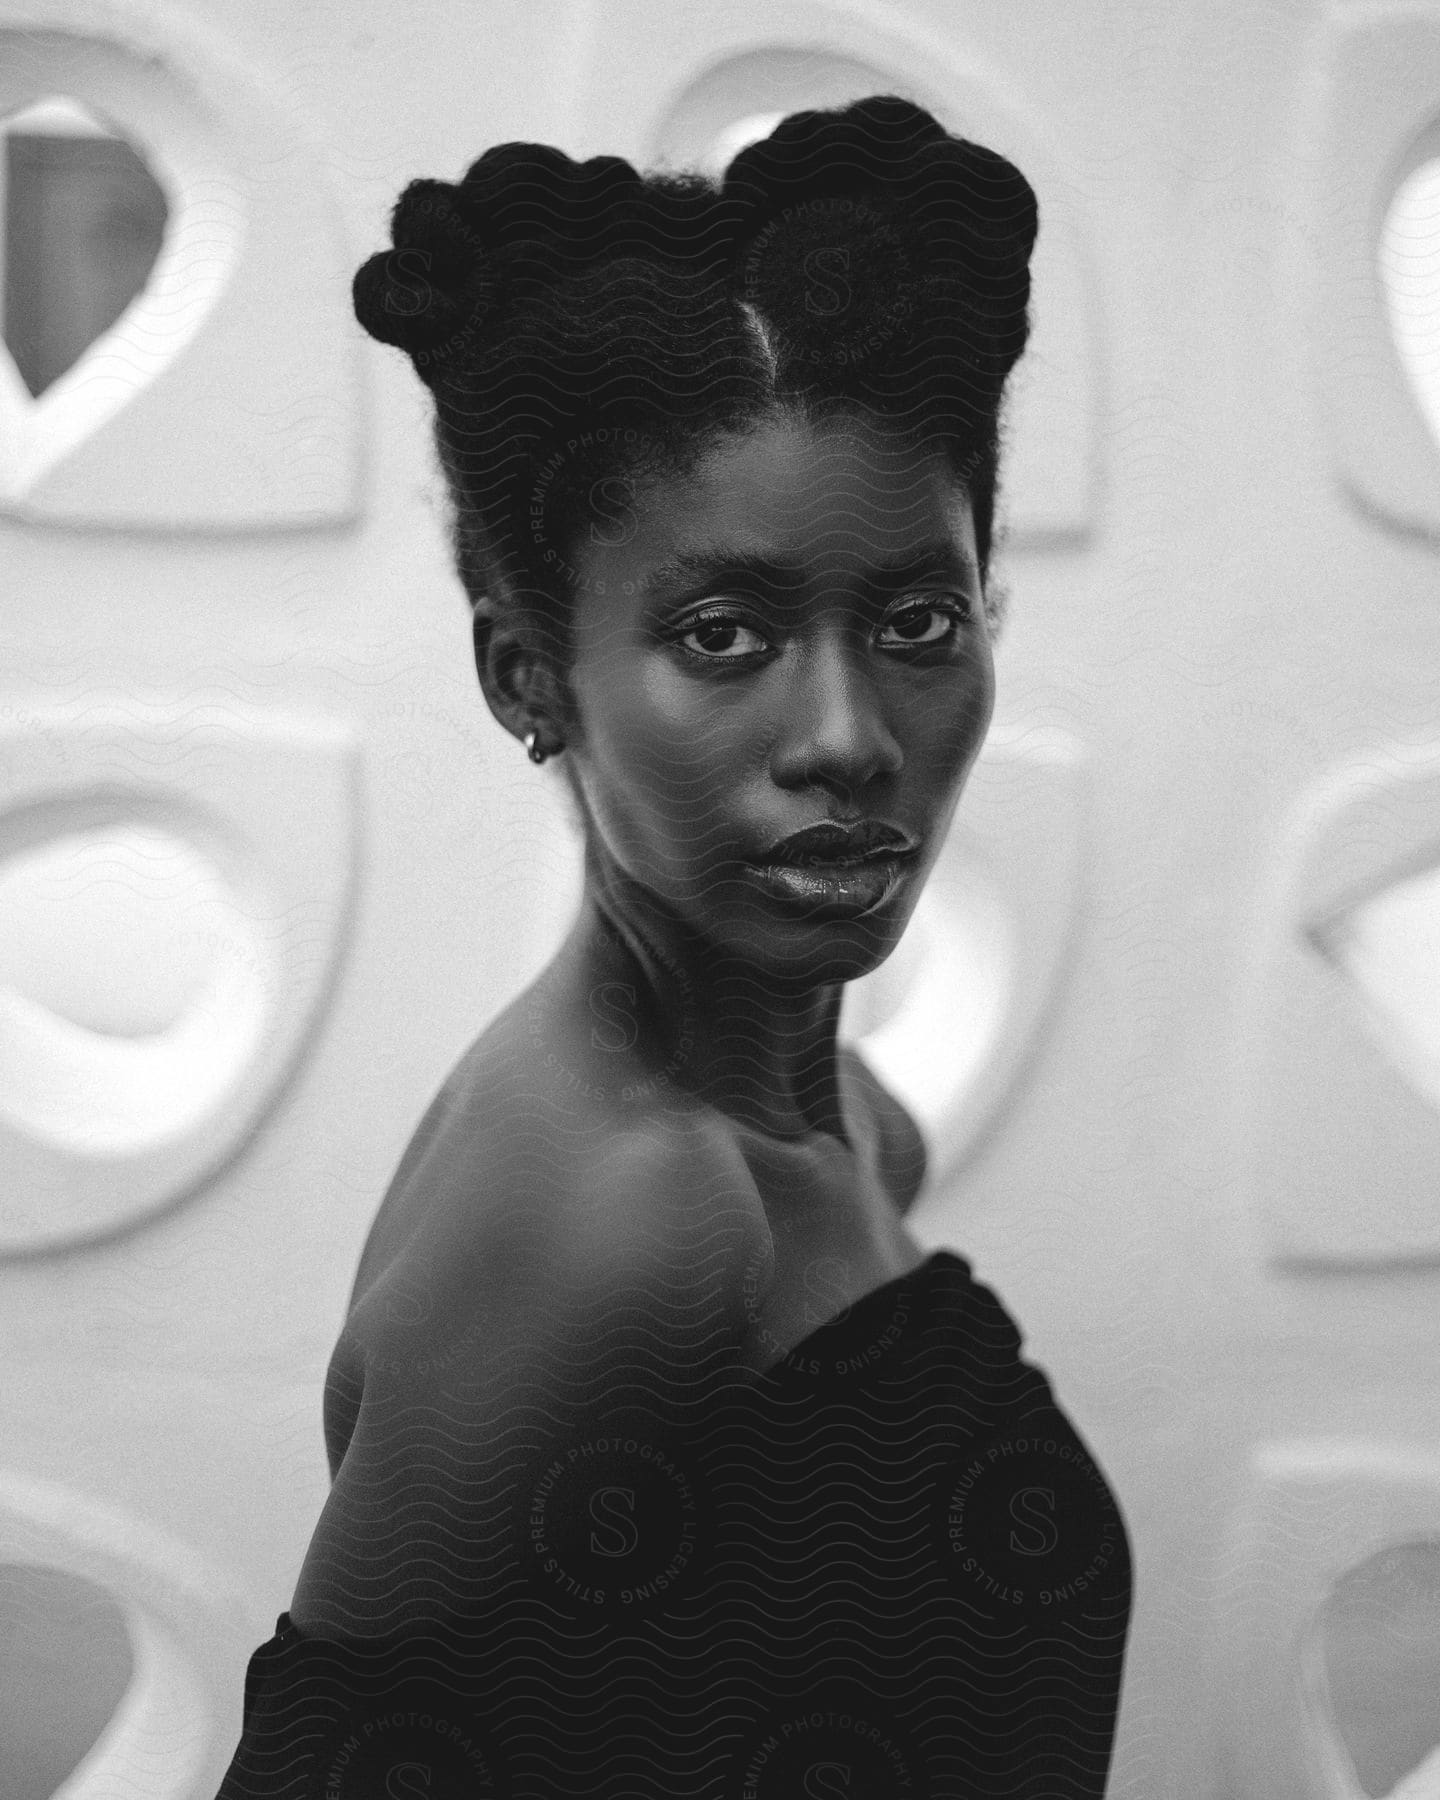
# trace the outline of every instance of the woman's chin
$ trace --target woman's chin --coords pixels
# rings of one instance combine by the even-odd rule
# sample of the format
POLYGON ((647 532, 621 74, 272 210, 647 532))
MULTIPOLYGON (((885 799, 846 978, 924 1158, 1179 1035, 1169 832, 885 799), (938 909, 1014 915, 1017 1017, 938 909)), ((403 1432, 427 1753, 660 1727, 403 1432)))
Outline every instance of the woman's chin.
POLYGON ((898 944, 908 920, 908 908, 900 918, 892 910, 867 917, 820 917, 736 921, 728 934, 725 949, 738 963, 749 964, 759 980, 806 988, 859 979, 873 972, 890 956, 898 944))

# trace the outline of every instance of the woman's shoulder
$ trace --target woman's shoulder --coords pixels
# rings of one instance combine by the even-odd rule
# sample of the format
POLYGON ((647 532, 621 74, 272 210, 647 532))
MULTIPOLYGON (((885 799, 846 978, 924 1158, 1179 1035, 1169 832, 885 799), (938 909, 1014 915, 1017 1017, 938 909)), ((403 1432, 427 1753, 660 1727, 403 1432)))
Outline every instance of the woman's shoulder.
POLYGON ((706 1108, 675 1092, 623 1098, 618 1083, 597 1080, 594 1063, 573 1059, 570 1066, 512 1029, 504 1016, 462 1056, 422 1118, 387 1191, 362 1251, 351 1300, 351 1316, 367 1293, 398 1266, 461 1271, 481 1260, 531 1263, 537 1272, 572 1264, 622 1277, 631 1267, 667 1274, 718 1254, 736 1276, 764 1238, 765 1219, 752 1176, 735 1141, 706 1108))
POLYGON ((388 1417, 406 1396, 426 1407, 436 1403, 437 1386, 482 1394, 506 1367, 520 1383, 553 1352, 577 1370, 576 1347, 602 1339, 631 1361, 654 1349, 657 1306, 664 1318, 665 1377, 683 1390, 691 1378, 690 1349, 702 1359, 741 1353, 748 1327, 746 1280, 763 1260, 765 1223, 749 1170, 697 1109, 616 1120, 570 1106, 562 1129, 552 1113, 506 1104, 514 1093, 478 1083, 468 1091, 488 1122, 474 1133, 451 1115, 467 1155, 421 1158, 408 1190, 367 1244, 355 1293, 328 1367, 324 1424, 333 1480, 346 1460, 369 1399, 388 1417))

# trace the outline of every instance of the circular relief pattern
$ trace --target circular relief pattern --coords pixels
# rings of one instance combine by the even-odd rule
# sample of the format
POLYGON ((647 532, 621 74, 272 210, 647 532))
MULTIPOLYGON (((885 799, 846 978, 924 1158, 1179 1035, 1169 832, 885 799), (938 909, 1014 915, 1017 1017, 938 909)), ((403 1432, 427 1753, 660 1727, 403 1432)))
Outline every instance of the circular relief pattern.
POLYGON ((1124 1532, 1117 1505, 1101 1473, 1076 1437, 1058 1424, 1005 1432, 967 1450, 942 1477, 935 1526, 939 1562, 948 1579, 977 1601, 998 1612, 1040 1618, 1085 1610, 1115 1577, 1124 1551, 1124 1532))
POLYGON ((315 1764, 323 1783, 317 1791, 326 1800, 392 1800, 401 1795, 427 1796, 431 1800, 501 1800, 508 1790, 497 1755, 455 1701, 416 1689, 354 1708, 328 1739, 315 1764))
POLYGON ((929 1781, 912 1739, 872 1697, 828 1692, 777 1706, 750 1732, 725 1790, 725 1800, 798 1800, 810 1796, 850 1800, 900 1800, 909 1795, 921 1800, 930 1793, 929 1781))
POLYGON ((580 1436, 551 1450, 531 1474, 518 1530, 522 1568, 533 1590, 578 1618, 613 1621, 662 1613, 687 1593, 714 1542, 712 1507, 696 1469, 653 1427, 580 1436))

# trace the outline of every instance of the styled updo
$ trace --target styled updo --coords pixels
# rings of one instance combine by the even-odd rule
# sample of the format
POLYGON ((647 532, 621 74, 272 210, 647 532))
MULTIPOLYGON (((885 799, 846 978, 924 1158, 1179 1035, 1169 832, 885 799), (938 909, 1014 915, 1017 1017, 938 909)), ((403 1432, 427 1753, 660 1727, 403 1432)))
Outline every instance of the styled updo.
POLYGON ((578 163, 553 146, 512 141, 487 150, 457 183, 421 178, 406 186, 391 214, 392 249, 370 256, 353 278, 354 311, 367 333, 406 352, 435 399, 435 438, 453 507, 454 566, 479 618, 515 604, 562 668, 569 659, 575 549, 585 533, 605 529, 618 484, 689 474, 718 438, 790 408, 814 424, 861 409, 939 451, 971 500, 992 631, 1000 625, 1000 602, 988 580, 1004 383, 1028 341, 1029 261, 1037 230, 1036 197, 1022 173, 996 152, 950 134, 925 110, 897 96, 874 96, 837 110, 796 112, 732 160, 719 186, 697 173, 640 175, 624 158, 603 155, 578 163))

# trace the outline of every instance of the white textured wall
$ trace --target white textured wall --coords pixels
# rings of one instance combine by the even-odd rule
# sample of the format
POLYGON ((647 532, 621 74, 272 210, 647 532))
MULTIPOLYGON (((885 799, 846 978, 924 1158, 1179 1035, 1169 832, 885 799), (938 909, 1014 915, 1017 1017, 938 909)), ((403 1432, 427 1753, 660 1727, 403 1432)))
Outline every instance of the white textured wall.
MULTIPOLYGON (((68 1568, 124 1594, 198 1672, 182 1718, 210 1719, 211 1757, 176 1792, 211 1792, 238 1733, 243 1662, 286 1603, 326 1487, 319 1390, 364 1233, 407 1138, 450 1064, 548 952, 574 895, 574 862, 550 788, 491 722, 473 678, 466 607, 447 565, 424 395, 401 358, 342 330, 352 267, 383 242, 388 206, 411 175, 454 176, 494 141, 555 140, 573 153, 681 154, 725 114, 831 102, 849 67, 872 68, 1020 163, 1040 193, 1035 334, 1012 456, 1011 618, 997 662, 996 732, 960 810, 953 886, 931 929, 985 938, 993 1050, 942 1104, 943 1178, 917 1220, 922 1238, 959 1249, 1004 1298, 1122 1498, 1137 1553, 1137 1594, 1112 1794, 1142 1800, 1342 1795, 1296 1700, 1303 1620, 1337 1574, 1387 1545, 1440 1536, 1440 1432, 1435 1409, 1440 1116, 1419 1075, 1435 966, 1425 874, 1440 858, 1435 549, 1440 540, 1440 457, 1392 347, 1372 251, 1376 209, 1440 107, 1440 9, 1329 17, 1319 5, 1001 4, 460 5, 199 0, 152 13, 79 0, 0 0, 0 103, 43 75, 156 136, 214 238, 216 307, 185 352, 0 510, 8 646, 0 718, 0 849, 10 858, 66 828, 114 836, 122 872, 127 817, 202 843, 244 901, 229 936, 200 911, 173 929, 218 955, 269 1034, 210 1112, 111 1164, 79 1146, 84 1080, 101 1048, 0 1011, 0 1235, 18 1253, 0 1261, 0 1559, 68 1568), (74 793, 105 781, 117 812, 67 813, 74 793), (67 58, 60 29, 108 40, 103 55, 67 58), (1366 914, 1357 903, 1409 877, 1417 891, 1366 914), (770 45, 732 79, 707 70, 770 45)), ((65 912, 93 879, 50 863, 44 904, 83 960, 104 928, 65 912)), ((12 473, 44 432, 7 389, 0 400, 12 473)), ((36 918, 0 862, 0 906, 36 918)), ((956 955, 949 1017, 975 999, 956 955)), ((906 1000, 899 973, 869 1022, 906 1000)))

